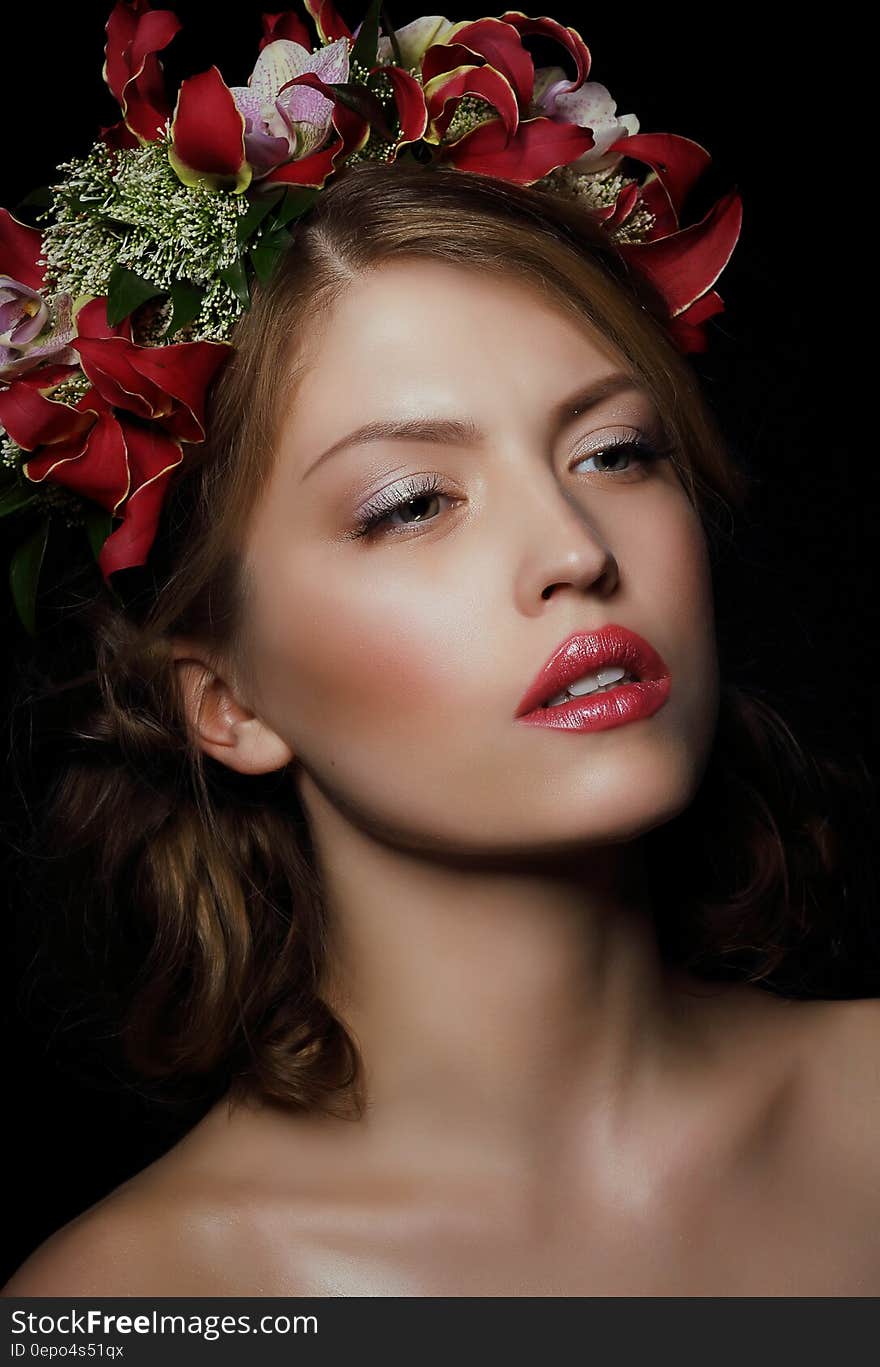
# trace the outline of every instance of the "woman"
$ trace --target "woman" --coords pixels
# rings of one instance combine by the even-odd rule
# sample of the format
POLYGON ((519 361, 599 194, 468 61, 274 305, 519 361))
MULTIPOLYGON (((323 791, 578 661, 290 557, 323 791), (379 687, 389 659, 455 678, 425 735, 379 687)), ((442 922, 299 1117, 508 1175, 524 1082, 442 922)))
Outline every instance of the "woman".
POLYGON ((122 605, 105 596, 92 621, 100 688, 85 698, 79 750, 55 799, 57 839, 112 901, 124 896, 137 939, 125 1036, 128 1058, 142 1076, 197 1079, 217 1099, 179 1144, 50 1238, 11 1279, 6 1295, 860 1295, 880 1292, 876 1001, 800 1001, 706 973, 758 935, 766 972, 773 934, 792 913, 775 876, 743 906, 709 876, 725 859, 725 835, 756 861, 762 828, 737 765, 770 715, 736 697, 721 678, 713 612, 714 506, 740 502, 743 488, 687 366, 654 316, 652 290, 630 277, 603 232, 561 199, 469 174, 363 164, 336 180, 298 227, 293 246, 236 330, 236 354, 215 387, 206 443, 180 471, 157 542, 158 592, 122 605))

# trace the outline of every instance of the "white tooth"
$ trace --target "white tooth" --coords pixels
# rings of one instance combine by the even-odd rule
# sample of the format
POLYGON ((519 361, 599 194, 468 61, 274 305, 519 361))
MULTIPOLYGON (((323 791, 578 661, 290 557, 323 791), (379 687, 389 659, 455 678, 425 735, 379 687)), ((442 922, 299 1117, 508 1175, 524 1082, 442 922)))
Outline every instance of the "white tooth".
POLYGON ((575 681, 565 690, 549 700, 544 706, 551 707, 565 703, 574 697, 586 696, 615 685, 624 680, 628 681, 633 677, 622 667, 609 667, 575 681))
POLYGON ((568 692, 575 696, 582 696, 595 691, 601 686, 601 678, 600 674, 594 673, 582 677, 572 682, 568 687, 568 692))

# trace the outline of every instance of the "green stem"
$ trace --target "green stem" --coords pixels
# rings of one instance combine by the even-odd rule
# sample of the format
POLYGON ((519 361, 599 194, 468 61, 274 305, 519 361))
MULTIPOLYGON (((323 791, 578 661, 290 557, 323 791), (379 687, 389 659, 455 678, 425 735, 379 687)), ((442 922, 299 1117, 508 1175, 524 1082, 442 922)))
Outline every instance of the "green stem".
POLYGON ((403 62, 402 55, 396 35, 394 27, 388 15, 386 5, 380 5, 380 12, 383 26, 386 30, 392 47, 396 65, 403 67, 403 62))

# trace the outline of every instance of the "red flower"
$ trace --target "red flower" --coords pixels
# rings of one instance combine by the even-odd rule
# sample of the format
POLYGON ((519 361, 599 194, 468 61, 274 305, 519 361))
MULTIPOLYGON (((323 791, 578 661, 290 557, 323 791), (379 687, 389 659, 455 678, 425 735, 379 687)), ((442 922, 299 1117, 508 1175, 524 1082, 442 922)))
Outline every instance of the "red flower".
POLYGON ((312 51, 312 41, 311 36, 303 20, 292 11, 278 13, 263 13, 262 18, 263 35, 259 47, 260 52, 268 43, 281 39, 286 39, 297 43, 308 51, 312 51))
MULTIPOLYGON (((314 21, 322 43, 327 44, 344 36, 354 40, 354 35, 342 17, 337 11, 331 0, 304 0, 305 7, 314 21)), ((274 36, 294 36, 275 32, 274 36)), ((279 20, 288 16, 278 16, 279 20)))
POLYGON ((535 70, 533 59, 521 40, 525 35, 536 36, 561 44, 575 63, 576 75, 569 88, 578 89, 589 74, 590 54, 579 33, 548 18, 531 19, 517 11, 507 11, 500 19, 486 18, 457 26, 449 36, 451 41, 430 44, 422 57, 421 70, 429 121, 424 140, 438 145, 438 159, 458 168, 529 185, 553 169, 571 162, 595 145, 591 131, 575 124, 543 116, 529 117, 534 92, 535 70), (458 111, 461 101, 470 95, 491 106, 477 111, 478 124, 458 111))
POLYGON ((98 561, 105 579, 118 570, 144 563, 154 540, 163 498, 173 469, 183 460, 183 442, 199 443, 204 439, 204 398, 208 386, 232 349, 225 343, 199 342, 143 347, 133 344, 128 321, 112 329, 106 321, 106 300, 98 298, 85 305, 77 315, 78 336, 73 343, 92 388, 73 406, 53 400, 54 389, 72 373, 69 367, 45 367, 24 376, 0 393, 0 421, 17 444, 33 454, 23 467, 26 477, 37 484, 47 479, 93 501, 123 520, 103 544, 98 561))
POLYGON ((616 141, 611 150, 649 165, 655 176, 642 186, 627 186, 612 209, 600 212, 607 225, 623 225, 638 203, 648 208, 655 220, 644 241, 617 244, 623 256, 657 288, 668 306, 670 334, 682 352, 703 352, 709 342, 702 324, 725 308, 721 297, 712 288, 730 259, 739 237, 742 221, 742 200, 735 188, 722 197, 698 223, 682 229, 678 220, 688 193, 710 163, 709 153, 694 141, 672 134, 635 134, 616 141))
MULTIPOLYGON (((591 130, 555 117, 528 117, 534 110, 535 66, 522 38, 532 36, 553 40, 565 48, 576 69, 565 93, 577 91, 588 77, 592 58, 579 33, 546 17, 533 19, 518 11, 507 11, 498 19, 486 18, 445 29, 445 41, 429 43, 419 59, 429 122, 423 139, 437 146, 437 159, 458 168, 529 185, 553 170, 576 161, 595 144, 591 130), (481 102, 464 113, 459 106, 469 96, 481 102)), ((724 196, 698 224, 682 229, 678 221, 685 198, 710 161, 709 153, 692 140, 668 134, 631 134, 614 142, 609 150, 645 163, 653 173, 643 184, 625 184, 614 205, 593 212, 610 229, 622 227, 638 208, 645 207, 654 219, 643 241, 617 243, 622 254, 651 280, 669 306, 669 333, 682 352, 706 349, 705 322, 725 306, 712 287, 729 260, 740 234, 743 203, 735 190, 724 196)))
POLYGON ((228 189, 241 194, 250 184, 252 172, 245 155, 245 119, 237 108, 232 92, 223 79, 217 67, 213 66, 209 70, 182 81, 171 127, 172 145, 169 151, 169 160, 180 180, 189 187, 203 182, 215 189, 228 189))
POLYGON ((0 209, 0 275, 6 275, 35 290, 41 290, 44 283, 44 267, 38 263, 42 252, 42 237, 39 231, 17 220, 6 209, 0 209))
POLYGON ((148 0, 118 0, 106 24, 107 42, 105 48, 104 79, 122 109, 123 120, 102 132, 105 140, 115 147, 133 147, 144 141, 153 141, 162 133, 170 113, 164 89, 161 65, 156 54, 167 46, 182 26, 171 10, 151 10, 148 0))

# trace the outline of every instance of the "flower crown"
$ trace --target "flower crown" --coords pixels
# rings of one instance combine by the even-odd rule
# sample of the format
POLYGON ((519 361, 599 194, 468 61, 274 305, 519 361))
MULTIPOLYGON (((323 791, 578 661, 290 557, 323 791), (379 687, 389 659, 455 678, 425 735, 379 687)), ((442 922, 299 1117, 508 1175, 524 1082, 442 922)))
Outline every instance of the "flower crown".
POLYGON ((0 450, 5 480, 0 490, 0 513, 37 519, 11 559, 10 584, 18 615, 33 632, 37 584, 51 525, 81 528, 103 576, 147 562, 168 483, 188 444, 203 442, 206 390, 229 354, 232 326, 249 304, 253 281, 266 282, 290 238, 290 228, 342 167, 365 160, 435 164, 550 190, 579 201, 607 231, 631 266, 650 280, 668 308, 668 333, 684 353, 706 349, 705 322, 725 307, 713 286, 737 244, 742 214, 740 196, 733 189, 693 226, 680 227, 682 203, 711 160, 701 145, 678 135, 640 133, 635 115, 619 115, 606 87, 589 80, 591 53, 575 29, 516 11, 463 23, 428 15, 394 30, 377 0, 353 33, 329 0, 303 0, 318 40, 297 13, 265 14, 258 59, 246 87, 228 87, 216 66, 182 81, 173 111, 166 99, 159 57, 181 26, 173 11, 150 8, 149 0, 118 0, 108 20, 103 76, 123 113, 84 157, 62 164, 60 183, 27 197, 17 212, 35 210, 43 232, 0 208, 0 450), (575 74, 557 65, 536 68, 525 39, 552 40, 575 74), (621 169, 624 158, 641 165, 642 179, 621 169))

